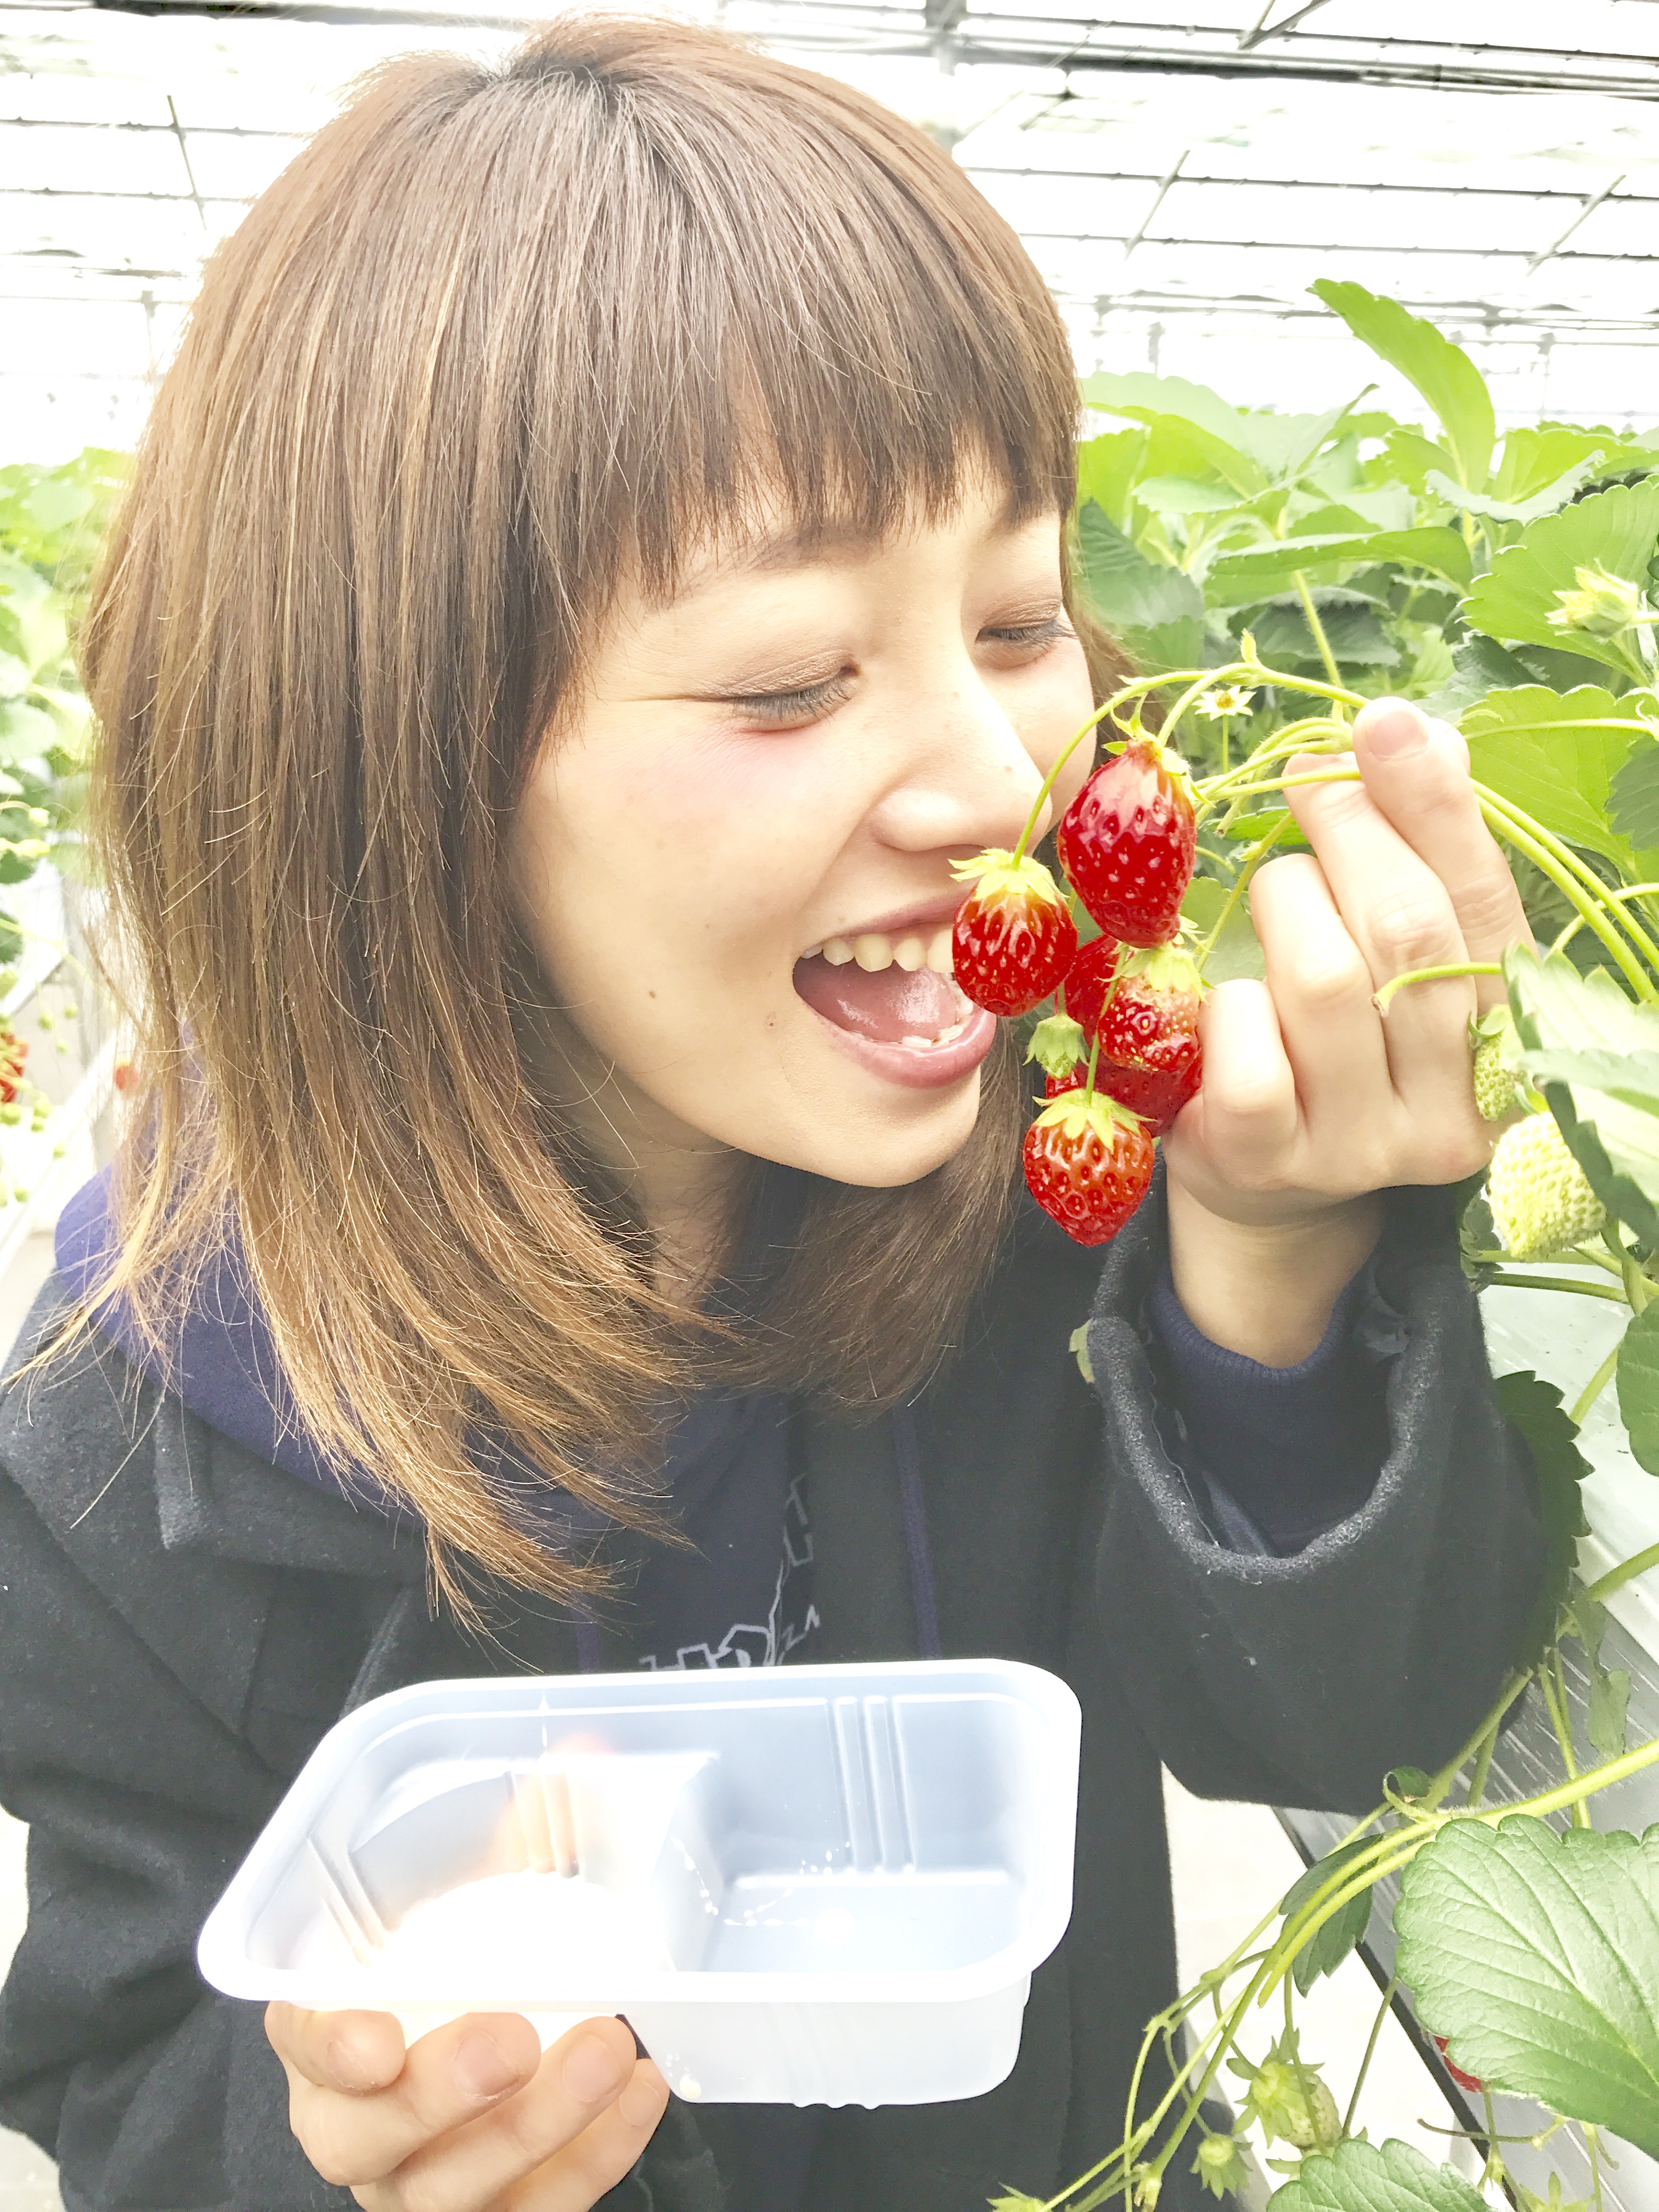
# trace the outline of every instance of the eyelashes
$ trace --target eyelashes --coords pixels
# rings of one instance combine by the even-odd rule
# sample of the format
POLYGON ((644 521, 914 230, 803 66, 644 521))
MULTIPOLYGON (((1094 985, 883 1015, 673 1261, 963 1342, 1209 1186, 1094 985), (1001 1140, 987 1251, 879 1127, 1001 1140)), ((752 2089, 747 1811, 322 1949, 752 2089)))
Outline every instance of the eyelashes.
POLYGON ((854 672, 849 669, 817 684, 785 691, 747 695, 732 698, 727 703, 757 726, 781 727, 801 726, 823 718, 850 696, 854 672))
MULTIPOLYGON (((753 727, 779 730, 808 726, 833 712, 851 695, 857 672, 850 667, 817 683, 785 690, 730 696, 723 702, 753 727)), ((981 632, 981 639, 1012 651, 1023 659, 1036 659, 1046 647, 1076 635, 1065 617, 1055 616, 1034 623, 990 627, 981 632)))

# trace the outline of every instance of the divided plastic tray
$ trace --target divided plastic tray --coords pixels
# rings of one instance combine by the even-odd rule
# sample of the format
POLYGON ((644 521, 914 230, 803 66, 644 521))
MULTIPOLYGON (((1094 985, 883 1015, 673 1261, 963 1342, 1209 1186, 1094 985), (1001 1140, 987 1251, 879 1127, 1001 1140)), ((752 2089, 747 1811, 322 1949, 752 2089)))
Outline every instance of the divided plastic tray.
POLYGON ((524 2011, 548 2043, 583 2016, 623 2014, 679 2095, 694 2100, 874 2105, 966 2098, 994 2087, 1013 2067, 1031 1971, 1059 1942, 1070 1914, 1080 1713, 1070 1688, 1042 1670, 1012 1662, 935 1662, 431 1682, 377 1698, 335 1727, 317 1747, 202 1929, 198 1958, 209 1983, 236 1997, 394 2011, 411 2038, 468 2009, 524 2011))

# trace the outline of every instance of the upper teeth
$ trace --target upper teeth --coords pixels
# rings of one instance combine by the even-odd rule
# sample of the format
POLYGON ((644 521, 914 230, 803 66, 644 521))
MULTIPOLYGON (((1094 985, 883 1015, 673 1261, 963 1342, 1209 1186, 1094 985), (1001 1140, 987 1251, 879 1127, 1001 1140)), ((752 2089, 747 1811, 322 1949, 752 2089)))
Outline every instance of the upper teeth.
POLYGON ((882 933, 864 933, 853 939, 833 936, 802 957, 811 957, 819 955, 831 964, 841 965, 854 961, 866 972, 878 972, 895 964, 909 973, 926 966, 947 976, 953 972, 951 931, 948 925, 939 928, 927 940, 918 933, 895 939, 882 933))

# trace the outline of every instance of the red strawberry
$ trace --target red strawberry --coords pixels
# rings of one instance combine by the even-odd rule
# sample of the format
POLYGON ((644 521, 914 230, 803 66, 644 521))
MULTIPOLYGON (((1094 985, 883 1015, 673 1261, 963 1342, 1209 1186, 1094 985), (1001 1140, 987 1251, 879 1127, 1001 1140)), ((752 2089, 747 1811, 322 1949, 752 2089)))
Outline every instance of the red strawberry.
POLYGON ((1086 1078, 1086 1062, 1079 1062, 1062 1075, 1046 1075, 1044 1080, 1044 1096, 1048 1100, 1084 1088, 1086 1078))
POLYGON ((1109 958, 1085 965, 1095 948, 1091 945, 1073 964, 1065 983, 1067 1009, 1091 1038, 1099 1033, 1096 1085, 1132 1109, 1161 1134, 1199 1089, 1203 1066, 1196 1023, 1203 985, 1188 955, 1168 945, 1134 951, 1119 962, 1115 946, 1109 958))
POLYGON ((1151 1182, 1155 1157, 1152 1138, 1139 1117, 1107 1097, 1073 1091, 1048 1104, 1027 1131, 1023 1149, 1026 1181, 1036 1201, 1077 1243, 1091 1246, 1105 1243, 1118 1232, 1136 1210, 1151 1182))
POLYGON ((1063 868, 1085 908, 1105 932, 1133 945, 1151 945, 1169 940, 1178 928, 1180 906, 1193 872, 1195 844, 1193 791, 1183 764, 1152 737, 1142 734, 1097 766, 1061 820, 1056 840, 1063 868))
POLYGON ((975 1003, 1000 1016, 1025 1013, 1052 993, 1065 976, 1077 948, 1076 929, 1068 904, 1047 867, 999 848, 952 866, 958 880, 975 882, 975 887, 957 915, 952 933, 954 974, 958 985, 975 1003))
POLYGON ((1080 948, 1065 977, 1065 1001, 1067 1012, 1081 1025, 1086 1036, 1091 1036, 1097 1024, 1102 1005, 1117 974, 1125 949, 1115 938, 1103 934, 1080 948))
POLYGON ((1448 2051, 1448 2039, 1437 2036, 1434 2040, 1440 2052, 1447 2070, 1455 2082, 1466 2092, 1476 2095, 1484 2094, 1484 2084, 1477 2078, 1468 2074, 1450 2059, 1448 2051))

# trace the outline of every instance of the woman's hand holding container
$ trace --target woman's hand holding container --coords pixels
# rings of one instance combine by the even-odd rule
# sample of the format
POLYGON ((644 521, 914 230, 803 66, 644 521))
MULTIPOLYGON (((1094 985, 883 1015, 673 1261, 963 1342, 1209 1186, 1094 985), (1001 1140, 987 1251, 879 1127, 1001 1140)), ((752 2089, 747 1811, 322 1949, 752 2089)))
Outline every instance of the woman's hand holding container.
POLYGON ((365 2212, 586 2212, 635 2166, 666 2107, 667 2085, 620 2020, 583 2021, 544 2051, 531 2022, 514 2014, 465 2015, 425 2034, 406 2050, 398 2021, 386 2013, 311 2011, 278 2002, 267 2008, 266 2031, 289 2075, 292 2127, 307 2156, 326 2180, 349 2187, 365 2212))

